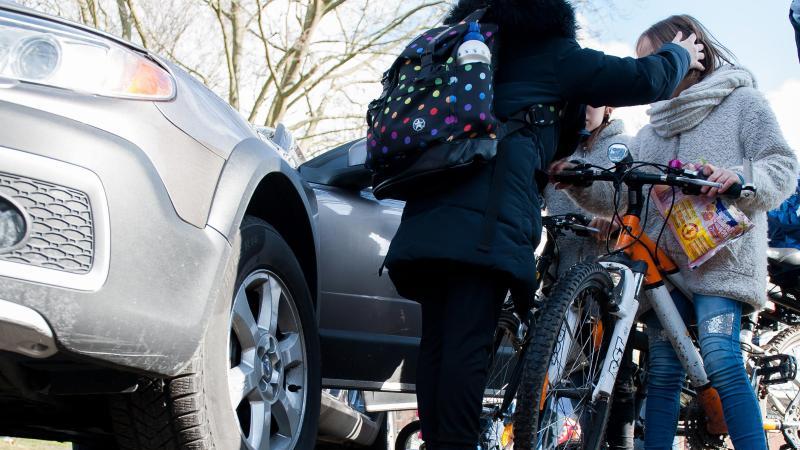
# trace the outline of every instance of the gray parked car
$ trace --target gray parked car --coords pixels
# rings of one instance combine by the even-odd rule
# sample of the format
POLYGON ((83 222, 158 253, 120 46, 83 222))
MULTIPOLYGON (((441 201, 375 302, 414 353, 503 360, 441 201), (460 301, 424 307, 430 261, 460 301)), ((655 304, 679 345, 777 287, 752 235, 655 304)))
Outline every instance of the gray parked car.
POLYGON ((262 140, 230 107, 182 70, 145 50, 108 35, 0 0, 0 434, 72 441, 82 448, 161 449, 312 449, 316 444, 318 426, 323 440, 385 447, 383 411, 411 406, 404 397, 343 393, 340 389, 390 392, 413 391, 414 355, 420 331, 417 305, 397 297, 387 277, 376 274, 399 220, 402 204, 377 201, 366 187, 362 144, 346 145, 333 150, 295 170, 280 156, 278 144, 289 150, 287 135, 262 140))

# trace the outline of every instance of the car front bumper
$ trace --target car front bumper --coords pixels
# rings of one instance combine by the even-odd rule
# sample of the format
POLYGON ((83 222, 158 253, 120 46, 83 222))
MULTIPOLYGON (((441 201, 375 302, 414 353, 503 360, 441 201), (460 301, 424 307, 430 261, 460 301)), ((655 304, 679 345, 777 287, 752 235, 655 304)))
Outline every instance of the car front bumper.
MULTIPOLYGON (((120 367, 162 375, 176 375, 196 352, 218 297, 230 251, 229 242, 213 228, 187 222, 179 214, 152 156, 157 151, 196 152, 200 161, 209 154, 198 142, 196 149, 187 148, 193 141, 163 142, 161 148, 144 148, 113 132, 52 111, 16 97, 9 101, 0 94, 0 195, 16 196, 39 235, 24 250, 0 253, 0 329, 17 331, 0 334, 1 348, 34 357, 49 357, 48 342, 55 342, 59 350, 120 367)), ((157 122, 162 127, 169 124, 157 109, 136 107, 149 113, 132 121, 144 124, 157 122)), ((187 168, 198 160, 187 160, 187 168)), ((143 126, 142 133, 153 132, 143 126)))

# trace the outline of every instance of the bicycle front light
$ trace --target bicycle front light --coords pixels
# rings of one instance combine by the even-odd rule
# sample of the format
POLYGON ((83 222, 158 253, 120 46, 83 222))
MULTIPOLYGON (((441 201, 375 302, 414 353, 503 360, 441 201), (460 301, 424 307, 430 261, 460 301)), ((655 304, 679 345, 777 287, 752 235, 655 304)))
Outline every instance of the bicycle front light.
POLYGON ((71 90, 84 93, 112 97, 151 100, 169 100, 174 96, 175 86, 171 75, 162 67, 145 55, 130 49, 111 40, 70 26, 25 15, 0 10, 0 78, 7 78, 29 83, 71 90))
POLYGON ((628 147, 625 144, 617 143, 609 145, 607 154, 609 161, 615 164, 619 164, 625 162, 631 157, 628 147))

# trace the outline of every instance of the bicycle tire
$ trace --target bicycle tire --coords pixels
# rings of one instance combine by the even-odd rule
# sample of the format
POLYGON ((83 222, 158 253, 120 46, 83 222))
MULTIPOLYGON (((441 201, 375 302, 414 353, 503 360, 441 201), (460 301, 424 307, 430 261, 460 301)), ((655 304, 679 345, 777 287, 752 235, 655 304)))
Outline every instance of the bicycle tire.
MULTIPOLYGON (((800 419, 800 411, 787 411, 782 415, 774 404, 775 401, 780 401, 782 406, 786 407, 793 397, 800 394, 800 391, 789 391, 789 387, 780 385, 778 386, 770 386, 769 395, 766 402, 767 414, 775 414, 781 421, 788 422, 794 422, 800 419), (780 389, 778 398, 773 397, 773 394, 776 389, 780 389)), ((780 332, 771 339, 764 348, 768 354, 772 352, 792 354, 793 353, 798 356, 796 351, 792 352, 792 348, 800 344, 800 326, 796 325, 785 329, 780 332)), ((786 433, 794 433, 793 438, 800 440, 797 430, 786 430, 786 433)), ((790 444, 786 443, 787 448, 795 448, 790 444)))
POLYGON ((768 351, 772 350, 780 352, 784 347, 793 344, 800 334, 800 325, 797 325, 790 327, 783 330, 770 339, 764 349, 768 351))
MULTIPOLYGON (((592 290, 607 300, 613 287, 613 283, 605 268, 597 263, 592 264, 578 264, 574 266, 558 280, 552 291, 552 295, 545 302, 537 321, 537 327, 529 345, 526 355, 517 400, 517 405, 513 421, 514 427, 514 450, 528 450, 538 447, 538 439, 540 407, 542 392, 552 357, 555 351, 559 335, 567 314, 568 308, 586 292, 592 290)), ((606 341, 610 337, 610 333, 604 333, 606 341)))
POLYGON ((519 386, 524 362, 524 358, 529 342, 529 335, 532 331, 533 313, 527 319, 527 328, 519 335, 519 327, 525 324, 514 313, 515 308, 513 302, 509 298, 504 304, 503 310, 495 332, 489 364, 479 430, 480 434, 479 441, 482 448, 501 448, 506 420, 519 386))

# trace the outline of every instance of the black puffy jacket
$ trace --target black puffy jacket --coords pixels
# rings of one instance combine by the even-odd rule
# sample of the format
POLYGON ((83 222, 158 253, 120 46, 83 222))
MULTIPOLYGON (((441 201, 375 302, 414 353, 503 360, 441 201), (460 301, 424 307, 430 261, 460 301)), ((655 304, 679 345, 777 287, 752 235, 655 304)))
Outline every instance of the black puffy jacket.
MULTIPOLYGON (((548 167, 558 144, 559 129, 557 125, 526 129, 506 137, 500 144, 497 157, 466 180, 427 197, 414 199, 407 202, 400 226, 387 254, 386 267, 400 294, 411 299, 424 299, 428 294, 428 287, 438 282, 443 271, 462 265, 476 266, 505 277, 512 288, 529 289, 535 284, 535 266, 534 251, 541 233, 540 201, 534 176, 535 170, 548 167), (497 203, 499 214, 489 250, 479 249, 485 223, 484 217, 490 198, 497 203), (501 183, 494 196, 490 196, 492 178, 495 173, 501 183)), ((497 59, 494 108, 501 120, 536 103, 563 104, 569 101, 601 106, 622 106, 644 104, 669 98, 688 71, 689 53, 675 44, 667 44, 657 54, 641 59, 612 57, 593 50, 581 48, 575 39, 575 20, 573 8, 564 0, 495 0, 492 9, 510 3, 516 8, 512 21, 504 22, 496 12, 484 20, 500 24, 500 52, 497 59), (532 14, 526 14, 518 8, 531 8, 532 14)), ((478 0, 461 0, 448 20, 457 22, 482 3, 478 0)))

